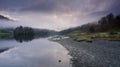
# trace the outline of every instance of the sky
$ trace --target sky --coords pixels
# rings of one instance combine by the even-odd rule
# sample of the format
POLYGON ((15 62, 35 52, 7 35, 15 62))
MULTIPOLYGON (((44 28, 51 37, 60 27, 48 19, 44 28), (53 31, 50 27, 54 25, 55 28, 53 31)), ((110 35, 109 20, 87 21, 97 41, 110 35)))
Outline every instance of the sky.
MULTIPOLYGON (((101 18, 102 17, 110 13, 117 14, 115 15, 120 14, 120 0, 0 0, 0 14, 7 16, 17 21, 9 24, 11 26, 15 26, 19 25, 28 26, 36 28, 41 28, 57 30, 61 30, 66 29, 72 27, 79 26, 90 22, 94 22, 101 18)), ((6 23, 2 22, 0 24, 4 24, 6 23)), ((6 25, 8 24, 7 22, 6 25)))

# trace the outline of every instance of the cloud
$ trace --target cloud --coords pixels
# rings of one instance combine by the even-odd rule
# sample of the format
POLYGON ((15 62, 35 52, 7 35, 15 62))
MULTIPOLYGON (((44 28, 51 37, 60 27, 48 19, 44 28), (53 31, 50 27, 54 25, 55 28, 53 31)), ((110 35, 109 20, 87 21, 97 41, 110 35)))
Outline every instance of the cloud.
POLYGON ((82 11, 92 11, 90 12, 95 11, 102 11, 106 10, 109 11, 110 9, 114 9, 116 10, 112 10, 113 12, 116 11, 114 12, 119 12, 119 10, 115 9, 116 8, 116 7, 120 9, 119 7, 120 3, 120 1, 118 0, 0 0, 0 10, 13 10, 28 11, 33 11, 48 12, 67 12, 79 10, 82 11))
MULTIPOLYGON (((40 27, 44 26, 44 28, 49 28, 53 29, 55 28, 59 28, 59 30, 75 26, 84 24, 90 22, 98 20, 101 17, 109 13, 120 14, 120 0, 0 0, 0 12, 8 12, 8 13, 16 18, 20 19, 24 22, 27 22, 22 25, 27 25, 36 27, 40 27)), ((20 24, 22 24, 21 22, 20 24)))

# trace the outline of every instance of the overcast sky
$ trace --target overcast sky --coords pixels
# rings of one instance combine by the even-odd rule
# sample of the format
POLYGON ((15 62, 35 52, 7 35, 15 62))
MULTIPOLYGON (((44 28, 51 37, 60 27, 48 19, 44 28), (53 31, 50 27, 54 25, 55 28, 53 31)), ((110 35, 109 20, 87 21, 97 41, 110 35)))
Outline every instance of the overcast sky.
POLYGON ((67 28, 72 27, 78 26, 86 23, 91 22, 97 21, 100 17, 105 16, 107 14, 112 13, 116 14, 120 14, 120 0, 0 0, 0 14, 2 14, 10 17, 18 21, 18 22, 10 24, 11 25, 13 26, 17 24, 20 25, 29 26, 37 28, 44 28, 58 30, 62 30, 67 28))

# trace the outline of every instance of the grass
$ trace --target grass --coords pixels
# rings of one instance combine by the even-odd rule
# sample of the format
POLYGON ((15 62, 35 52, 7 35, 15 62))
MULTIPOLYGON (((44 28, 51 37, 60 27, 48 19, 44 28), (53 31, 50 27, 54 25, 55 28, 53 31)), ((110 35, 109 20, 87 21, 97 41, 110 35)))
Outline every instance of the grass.
POLYGON ((0 33, 0 39, 8 37, 12 34, 11 33, 1 32, 0 33))
POLYGON ((78 32, 74 32, 67 35, 72 38, 76 41, 81 42, 82 41, 91 42, 96 39, 106 40, 115 41, 120 41, 120 32, 112 33, 112 34, 108 32, 92 33, 82 33, 78 32))

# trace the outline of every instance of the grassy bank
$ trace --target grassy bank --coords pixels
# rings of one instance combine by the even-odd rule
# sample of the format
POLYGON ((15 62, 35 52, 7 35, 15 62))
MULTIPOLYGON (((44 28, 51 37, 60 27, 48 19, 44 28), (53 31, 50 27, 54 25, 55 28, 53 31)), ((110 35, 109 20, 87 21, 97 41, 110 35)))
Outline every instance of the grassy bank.
POLYGON ((13 34, 10 32, 4 32, 0 31, 0 39, 4 38, 8 38, 13 34))
POLYGON ((78 32, 74 32, 67 35, 72 38, 76 41, 80 41, 78 42, 83 41, 91 42, 96 39, 106 40, 119 41, 120 41, 120 32, 106 32, 92 33, 82 33, 78 32))

